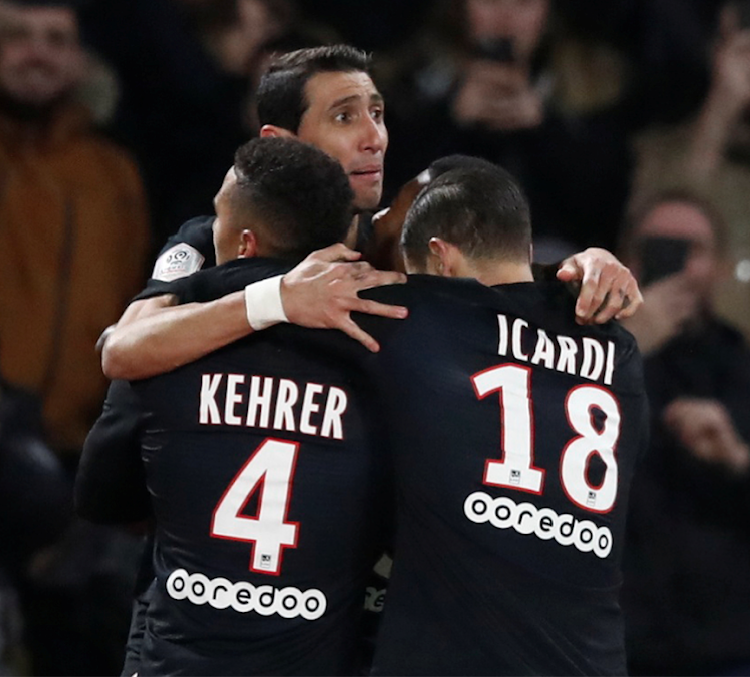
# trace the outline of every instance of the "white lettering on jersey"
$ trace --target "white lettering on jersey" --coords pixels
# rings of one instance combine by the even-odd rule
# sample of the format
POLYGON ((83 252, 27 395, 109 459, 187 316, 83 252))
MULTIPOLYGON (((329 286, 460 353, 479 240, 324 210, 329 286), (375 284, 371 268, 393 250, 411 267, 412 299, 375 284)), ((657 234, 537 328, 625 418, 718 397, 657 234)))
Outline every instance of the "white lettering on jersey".
POLYGON ((498 313, 498 355, 511 357, 520 362, 528 362, 548 369, 579 376, 592 381, 600 381, 607 385, 612 385, 615 359, 615 342, 607 341, 606 348, 600 341, 590 337, 575 338, 563 335, 549 336, 545 330, 538 328, 533 330, 524 319, 514 318, 511 323, 505 315, 498 313), (529 332, 536 338, 531 357, 522 351, 523 339, 529 332))
POLYGON ((172 247, 159 256, 155 264, 151 277, 156 280, 168 282, 191 275, 201 269, 205 258, 197 249, 186 243, 180 243, 172 247))
POLYGON ((488 523, 498 529, 511 528, 520 534, 533 535, 542 540, 554 540, 559 544, 565 546, 572 545, 582 553, 593 552, 598 558, 605 559, 612 552, 613 536, 610 529, 605 526, 597 526, 592 520, 579 520, 569 514, 558 514, 555 510, 545 507, 539 508, 527 502, 517 504, 511 499, 505 496, 494 498, 484 492, 478 491, 469 495, 464 502, 464 514, 472 522, 476 524, 488 523))
POLYGON ((213 375, 203 374, 202 379, 200 398, 199 423, 206 424, 217 425, 221 423, 219 411, 215 398, 221 379, 221 374, 215 374, 213 375))
POLYGON ((377 588, 374 586, 366 586, 364 608, 364 610, 373 613, 381 613, 384 606, 387 590, 384 588, 377 588))
POLYGON ((238 426, 293 432, 298 431, 305 434, 340 440, 344 439, 343 419, 348 407, 348 397, 346 392, 338 387, 312 383, 298 384, 288 379, 252 375, 248 381, 245 375, 231 374, 202 374, 198 418, 200 424, 238 426))
POLYGON ((166 584, 167 593, 175 600, 186 600, 195 605, 209 604, 213 608, 221 610, 230 608, 239 613, 253 612, 262 616, 278 615, 288 619, 299 617, 312 622, 324 615, 328 601, 322 591, 313 588, 303 591, 293 587, 276 588, 270 585, 255 586, 245 581, 232 582, 222 577, 211 579, 201 573, 189 574, 185 569, 176 569, 169 577, 166 584))

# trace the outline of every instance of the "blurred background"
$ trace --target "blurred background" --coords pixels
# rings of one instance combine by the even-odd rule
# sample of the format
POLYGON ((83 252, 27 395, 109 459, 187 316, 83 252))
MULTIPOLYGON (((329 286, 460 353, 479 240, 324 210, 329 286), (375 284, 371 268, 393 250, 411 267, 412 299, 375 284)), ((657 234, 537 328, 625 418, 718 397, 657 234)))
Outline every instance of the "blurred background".
POLYGON ((212 200, 239 144, 257 134, 252 96, 269 55, 301 47, 346 42, 374 53, 376 83, 384 95, 389 136, 383 207, 402 185, 439 156, 454 153, 479 155, 504 166, 519 178, 531 202, 536 260, 550 262, 592 245, 614 250, 641 281, 646 304, 629 326, 643 350, 652 409, 652 439, 633 489, 623 599, 633 674, 750 675, 750 355, 746 343, 750 335, 750 3, 740 0, 73 0, 0 0, 0 506, 0 675, 87 675, 120 674, 143 530, 139 525, 121 529, 91 525, 71 516, 72 480, 86 432, 100 412, 106 388, 93 344, 143 285, 163 242, 188 218, 213 212, 212 200), (41 8, 54 14, 41 24, 27 12, 41 8), (58 186, 49 177, 63 166, 68 182, 58 186))

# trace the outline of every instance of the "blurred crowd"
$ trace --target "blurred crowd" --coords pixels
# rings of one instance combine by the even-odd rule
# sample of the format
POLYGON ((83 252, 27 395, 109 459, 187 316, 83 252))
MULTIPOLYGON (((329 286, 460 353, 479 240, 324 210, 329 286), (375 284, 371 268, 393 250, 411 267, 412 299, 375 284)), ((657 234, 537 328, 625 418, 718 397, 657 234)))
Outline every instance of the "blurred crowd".
POLYGON ((70 495, 78 456, 87 431, 101 410, 106 386, 94 344, 148 278, 155 253, 186 219, 213 211, 212 200, 239 144, 256 134, 252 94, 269 55, 302 47, 346 42, 373 52, 390 135, 383 207, 402 185, 438 157, 451 153, 478 155, 500 164, 519 178, 531 202, 536 260, 550 263, 589 245, 614 250, 642 282, 644 309, 628 323, 644 354, 652 417, 651 441, 634 483, 623 595, 632 674, 750 674, 750 331, 750 2, 736 0, 388 0, 0 0, 0 491, 2 548, 0 552, 0 674, 118 675, 129 621, 130 597, 141 545, 139 526, 124 530, 96 527, 73 518, 70 495))

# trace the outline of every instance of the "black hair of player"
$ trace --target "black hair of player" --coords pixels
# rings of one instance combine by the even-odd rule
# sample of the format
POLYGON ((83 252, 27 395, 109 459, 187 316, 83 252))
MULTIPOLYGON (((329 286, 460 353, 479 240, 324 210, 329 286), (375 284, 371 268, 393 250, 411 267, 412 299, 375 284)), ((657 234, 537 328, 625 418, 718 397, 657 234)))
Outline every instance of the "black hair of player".
POLYGON ((428 168, 430 180, 434 180, 439 176, 453 169, 466 168, 484 169, 490 171, 496 169, 497 165, 486 159, 477 157, 460 154, 454 154, 441 157, 431 163, 428 168))
POLYGON ((407 260, 418 269, 424 270, 429 252, 429 239, 436 237, 456 246, 468 258, 476 260, 496 259, 516 262, 529 260, 531 236, 530 211, 525 195, 511 174, 496 165, 481 163, 451 169, 430 182, 418 195, 407 214, 404 225, 401 244, 407 260))
POLYGON ((290 138, 269 137, 253 139, 239 148, 235 155, 234 171, 237 177, 236 189, 232 193, 232 207, 242 212, 244 222, 252 224, 252 228, 264 242, 266 250, 274 257, 296 262, 315 250, 343 241, 351 224, 353 192, 343 168, 337 161, 312 145, 290 138))
POLYGON ((371 75, 371 59, 368 54, 354 47, 343 44, 301 49, 281 55, 272 60, 261 78, 256 94, 258 120, 260 125, 271 124, 297 133, 303 115, 309 106, 305 90, 307 82, 316 74, 324 72, 361 72, 371 75))

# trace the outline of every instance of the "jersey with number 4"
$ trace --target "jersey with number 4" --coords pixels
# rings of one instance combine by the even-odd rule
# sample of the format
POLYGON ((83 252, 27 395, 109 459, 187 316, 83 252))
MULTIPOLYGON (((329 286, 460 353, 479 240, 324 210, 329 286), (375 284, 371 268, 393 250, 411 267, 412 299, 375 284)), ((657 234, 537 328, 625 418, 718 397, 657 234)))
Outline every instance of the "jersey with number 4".
POLYGON ((647 419, 640 358, 633 337, 619 326, 583 327, 574 322, 573 300, 561 285, 528 283, 486 287, 472 281, 413 276, 408 284, 367 292, 368 297, 409 306, 409 318, 400 322, 366 318, 358 320, 381 341, 381 353, 370 358, 393 437, 398 500, 394 563, 374 663, 375 675, 530 675, 625 674, 622 619, 618 602, 621 552, 629 486, 637 456, 645 444, 647 419))
MULTIPOLYGON (((139 674, 326 674, 353 674, 357 669, 360 625, 366 579, 380 550, 378 501, 382 498, 384 459, 376 454, 376 443, 367 419, 372 410, 358 374, 306 345, 306 330, 288 326, 262 331, 168 374, 133 384, 148 414, 143 454, 156 520, 155 570, 157 583, 148 610, 139 674)), ((215 297, 238 288, 273 271, 272 263, 240 261, 196 274, 180 282, 184 289, 209 288, 215 297), (227 271, 234 274, 225 285, 227 271)), ((326 332, 323 341, 346 341, 346 336, 326 332)))

